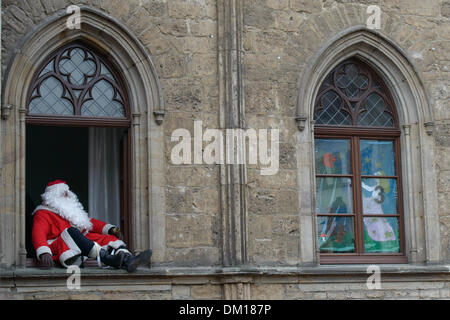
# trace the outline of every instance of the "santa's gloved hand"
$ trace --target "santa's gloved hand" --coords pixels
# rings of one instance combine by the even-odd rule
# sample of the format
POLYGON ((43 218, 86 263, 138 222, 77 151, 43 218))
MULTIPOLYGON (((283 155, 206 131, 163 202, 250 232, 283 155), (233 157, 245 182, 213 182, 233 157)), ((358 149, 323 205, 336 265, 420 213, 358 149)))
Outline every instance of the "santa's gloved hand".
POLYGON ((108 233, 109 235, 113 235, 119 239, 121 239, 122 236, 119 228, 115 227, 113 227, 109 229, 108 233))
POLYGON ((54 267, 53 258, 52 260, 52 255, 48 253, 44 253, 40 255, 40 258, 41 262, 44 266, 49 268, 54 267))

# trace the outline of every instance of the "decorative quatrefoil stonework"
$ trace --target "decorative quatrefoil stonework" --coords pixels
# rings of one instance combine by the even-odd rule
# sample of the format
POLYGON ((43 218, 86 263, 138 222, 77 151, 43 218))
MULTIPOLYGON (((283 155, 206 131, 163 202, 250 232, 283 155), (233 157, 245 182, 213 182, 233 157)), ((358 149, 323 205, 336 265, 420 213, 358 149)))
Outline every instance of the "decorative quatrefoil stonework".
POLYGON ((124 97, 124 91, 119 84, 118 79, 105 59, 81 44, 72 44, 61 49, 50 57, 43 65, 34 82, 28 101, 28 115, 77 116, 111 118, 127 118, 124 97))
POLYGON ((315 124, 320 125, 349 126, 376 127, 395 127, 397 124, 393 107, 393 102, 390 96, 389 91, 379 77, 365 65, 356 60, 351 59, 341 63, 328 74, 321 86, 315 102, 315 111, 314 116, 315 124))

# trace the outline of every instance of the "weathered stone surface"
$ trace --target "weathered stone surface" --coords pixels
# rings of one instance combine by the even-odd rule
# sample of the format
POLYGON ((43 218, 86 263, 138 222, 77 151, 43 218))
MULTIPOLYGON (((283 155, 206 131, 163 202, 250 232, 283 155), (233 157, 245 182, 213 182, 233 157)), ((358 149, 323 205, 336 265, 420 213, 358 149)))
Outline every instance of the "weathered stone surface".
POLYGON ((254 0, 249 0, 244 2, 244 21, 245 25, 256 27, 262 29, 268 29, 274 26, 275 21, 272 9, 266 6, 262 1, 254 0))
POLYGON ((290 0, 267 0, 266 3, 267 7, 274 9, 284 9, 288 7, 289 5, 290 0))
POLYGON ((159 17, 167 15, 168 7, 168 2, 170 2, 171 1, 159 0, 144 0, 143 2, 142 0, 142 5, 151 16, 159 17))
POLYGON ((192 299, 213 300, 218 299, 222 299, 222 286, 218 285, 194 285, 191 290, 192 298, 192 299))
POLYGON ((175 285, 173 286, 172 287, 172 299, 177 300, 181 300, 192 299, 191 292, 191 286, 187 285, 175 285))
POLYGON ((183 18, 196 18, 203 17, 216 18, 216 10, 215 1, 211 0, 180 0, 178 1, 167 1, 168 5, 168 13, 170 17, 183 18))
POLYGON ((212 215, 219 213, 219 198, 218 191, 213 189, 195 188, 181 186, 179 187, 167 187, 166 190, 167 212, 172 214, 189 213, 200 213, 212 215))
POLYGON ((281 11, 275 13, 275 27, 278 29, 289 32, 296 32, 300 30, 300 25, 304 22, 305 18, 304 18, 303 14, 296 12, 291 12, 281 11))
POLYGON ((187 64, 186 57, 175 53, 171 54, 167 53, 162 55, 158 55, 156 59, 156 65, 159 75, 163 78, 178 78, 186 74, 187 70, 187 64))
POLYGON ((282 285, 265 284, 261 284, 259 285, 254 285, 251 289, 251 294, 253 299, 264 300, 282 300, 284 297, 284 289, 282 285))
POLYGON ((448 1, 443 1, 441 4, 441 16, 449 18, 450 16, 450 2, 448 1))
MULTIPOLYGON (((313 189, 305 186, 313 176, 311 159, 306 156, 312 141, 296 128, 297 109, 303 98, 298 96, 303 72, 316 55, 326 50, 325 44, 352 27, 366 25, 368 5, 377 4, 381 9, 382 28, 376 32, 386 37, 412 61, 430 102, 436 127, 431 139, 435 144, 437 203, 432 205, 437 209, 441 244, 441 263, 450 263, 450 157, 450 114, 448 77, 450 70, 450 2, 446 0, 279 0, 247 0, 238 3, 243 15, 242 30, 242 55, 225 70, 222 52, 226 37, 233 35, 222 24, 228 17, 219 18, 218 11, 233 2, 209 0, 94 0, 72 1, 66 0, 16 1, 4 0, 2 4, 2 77, 19 43, 42 23, 71 4, 82 4, 100 10, 120 23, 135 36, 149 52, 162 87, 166 113, 162 126, 155 129, 147 121, 153 111, 142 105, 139 132, 152 133, 141 136, 142 142, 150 145, 161 140, 164 147, 148 153, 138 149, 139 177, 150 182, 137 188, 144 217, 139 220, 150 232, 144 240, 163 230, 156 255, 159 264, 186 268, 222 266, 223 244, 229 242, 224 202, 228 199, 222 184, 229 181, 228 172, 216 165, 195 165, 177 166, 170 163, 171 133, 177 128, 187 128, 192 135, 194 120, 203 120, 203 128, 222 128, 226 117, 241 116, 245 126, 257 129, 280 128, 280 169, 275 176, 261 176, 261 164, 247 165, 244 176, 247 182, 241 198, 232 200, 245 202, 247 224, 240 229, 246 231, 248 263, 254 266, 295 266, 300 263, 300 235, 310 233, 313 248, 312 229, 306 232, 304 216, 314 214, 313 189), (227 114, 220 110, 232 102, 222 100, 229 87, 219 87, 227 76, 236 83, 238 71, 242 73, 243 86, 235 85, 231 97, 242 95, 244 115, 227 114), (151 217, 148 211, 148 195, 156 190, 164 200, 151 217), (162 155, 165 169, 150 176, 148 166, 162 160, 154 159, 155 154, 162 155), (162 187, 151 185, 159 179, 163 182, 162 187)), ((383 282, 383 290, 366 290, 365 283, 339 284, 329 281, 306 284, 259 283, 262 278, 255 276, 251 285, 251 297, 257 299, 426 299, 449 298, 449 287, 438 281, 423 284, 415 280, 383 282)), ((10 266, 17 254, 11 238, 20 228, 14 224, 20 219, 13 209, 19 200, 12 186, 23 182, 19 176, 21 151, 14 133, 20 134, 17 106, 9 120, 0 120, 1 143, 0 160, 0 267, 10 266)), ((109 290, 79 293, 45 290, 41 292, 12 294, 7 288, 0 295, 2 299, 223 299, 223 284, 178 285, 166 290, 113 292, 109 290)), ((412 142, 413 150, 421 148, 419 140, 412 142)), ((419 195, 423 185, 414 185, 419 195)), ((263 281, 287 281, 278 278, 263 281)), ((401 145, 402 157, 406 153, 401 145)))
POLYGON ((169 261, 165 264, 174 265, 181 265, 188 268, 191 267, 206 266, 210 267, 220 265, 221 255, 218 248, 210 247, 196 247, 192 248, 168 248, 167 252, 166 261, 169 261))
POLYGON ((421 16, 438 16, 440 12, 440 0, 431 0, 426 2, 419 0, 409 0, 389 1, 383 0, 382 7, 386 10, 394 11, 401 14, 409 14, 421 16))
POLYGON ((167 245, 168 247, 177 248, 191 248, 201 246, 213 246, 213 226, 211 217, 206 215, 170 215, 166 217, 166 224, 167 232, 166 230, 167 245))
POLYGON ((439 175, 438 186, 438 191, 441 192, 448 194, 450 191, 450 171, 440 171, 439 175))
POLYGON ((322 9, 322 5, 321 1, 309 0, 290 0, 290 8, 298 12, 313 13, 320 13, 322 9))

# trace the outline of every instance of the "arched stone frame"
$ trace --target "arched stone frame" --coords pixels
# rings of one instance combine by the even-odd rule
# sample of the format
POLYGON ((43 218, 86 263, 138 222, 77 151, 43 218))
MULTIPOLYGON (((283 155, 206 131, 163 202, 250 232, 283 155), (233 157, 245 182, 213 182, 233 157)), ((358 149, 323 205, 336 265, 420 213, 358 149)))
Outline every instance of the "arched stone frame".
POLYGON ((2 119, 0 123, 2 156, 10 161, 4 161, 1 169, 2 187, 0 194, 2 214, 0 218, 1 242, 0 251, 4 253, 0 260, 0 265, 9 266, 24 266, 26 260, 25 237, 25 133, 26 95, 33 76, 43 60, 56 49, 75 40, 80 40, 90 44, 101 52, 106 52, 121 74, 128 89, 132 121, 131 134, 131 209, 134 250, 139 251, 152 246, 155 250, 154 261, 158 261, 164 250, 164 228, 159 227, 165 222, 162 216, 164 211, 163 172, 164 167, 163 146, 163 129, 161 125, 164 114, 164 104, 161 86, 153 63, 146 49, 126 27, 115 19, 101 11, 81 5, 81 29, 68 29, 66 22, 69 15, 64 10, 43 21, 21 40, 10 61, 3 80, 2 95, 2 119))
POLYGON ((357 26, 343 31, 330 39, 326 45, 312 57, 302 75, 300 82, 296 120, 299 128, 297 139, 298 182, 301 207, 300 216, 300 264, 305 265, 315 265, 319 263, 319 254, 316 233, 315 200, 314 133, 313 115, 314 111, 314 99, 321 84, 330 70, 348 58, 355 57, 366 63, 378 73, 390 89, 396 106, 401 130, 401 158, 403 182, 403 195, 406 253, 409 263, 438 263, 440 259, 440 235, 437 205, 437 194, 433 132, 434 121, 432 107, 418 73, 414 65, 401 48, 382 34, 362 26, 357 26))

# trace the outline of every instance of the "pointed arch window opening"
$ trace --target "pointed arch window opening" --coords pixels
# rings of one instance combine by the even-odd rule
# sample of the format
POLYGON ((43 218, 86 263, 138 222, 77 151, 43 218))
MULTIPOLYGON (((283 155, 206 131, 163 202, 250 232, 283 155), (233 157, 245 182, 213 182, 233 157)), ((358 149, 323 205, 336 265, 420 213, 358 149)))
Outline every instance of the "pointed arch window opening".
POLYGON ((130 114, 126 90, 121 78, 109 61, 82 43, 73 43, 59 49, 45 60, 36 74, 29 92, 27 104, 27 123, 51 117, 55 120, 74 122, 90 119, 91 123, 97 119, 105 126, 110 121, 115 125, 122 123, 126 126, 130 121, 130 114))
POLYGON ((394 102, 387 87, 379 76, 368 66, 359 60, 352 58, 338 64, 325 78, 319 88, 314 107, 314 156, 315 160, 317 236, 321 264, 348 263, 407 263, 405 251, 400 144, 400 132, 394 102))

